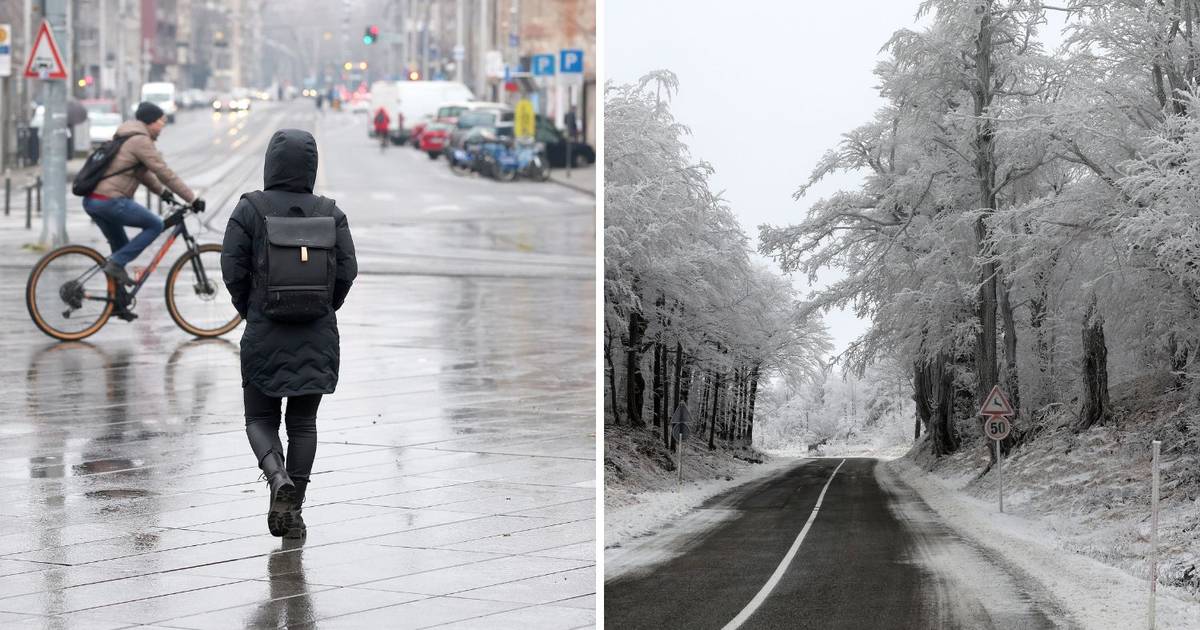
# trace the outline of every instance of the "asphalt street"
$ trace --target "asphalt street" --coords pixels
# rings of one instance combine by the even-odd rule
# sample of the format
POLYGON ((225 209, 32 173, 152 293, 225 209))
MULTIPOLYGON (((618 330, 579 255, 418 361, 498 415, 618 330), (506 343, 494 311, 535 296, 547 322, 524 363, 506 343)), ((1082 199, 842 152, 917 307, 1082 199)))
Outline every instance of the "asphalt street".
MULTIPOLYGON (((575 628, 595 625, 594 198, 556 184, 462 178, 412 148, 380 146, 367 138, 365 115, 315 111, 308 99, 286 104, 263 103, 246 115, 185 111, 159 141, 170 165, 208 200, 209 213, 189 220, 200 242, 218 242, 240 193, 261 186, 263 150, 272 132, 282 126, 311 130, 319 141, 318 193, 335 198, 348 217, 359 252, 360 277, 339 314, 343 363, 338 391, 324 400, 318 418, 319 446, 305 510, 310 532, 304 546, 284 544, 265 530, 266 493, 244 435, 237 344, 242 327, 217 340, 194 340, 173 324, 164 306, 162 270, 138 298, 136 322, 113 320, 85 342, 57 343, 33 327, 21 296, 37 253, 22 249, 39 231, 25 232, 23 217, 0 218, 0 350, 5 357, 0 372, 0 627, 104 630, 145 625, 164 628, 575 628)), ((99 232, 71 197, 68 210, 69 240, 109 252, 99 232)), ((164 266, 183 252, 177 243, 164 266)))
POLYGON ((755 629, 809 628, 816 629, 981 629, 1014 630, 1073 627, 1035 581, 939 522, 920 498, 900 483, 881 483, 874 470, 877 459, 810 459, 768 479, 736 488, 705 503, 701 509, 725 514, 715 526, 686 537, 661 562, 623 575, 605 584, 605 623, 611 628, 724 628, 744 611, 750 613, 740 628, 755 629), (787 569, 772 580, 828 484, 821 506, 787 569), (771 580, 774 585, 758 607, 746 608, 771 580))

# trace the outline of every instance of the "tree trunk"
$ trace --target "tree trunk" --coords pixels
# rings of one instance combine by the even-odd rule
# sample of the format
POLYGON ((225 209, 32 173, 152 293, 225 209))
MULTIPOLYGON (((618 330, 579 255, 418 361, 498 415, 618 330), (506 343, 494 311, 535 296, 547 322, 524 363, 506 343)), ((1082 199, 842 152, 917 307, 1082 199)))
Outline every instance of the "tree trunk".
POLYGON ((1097 308, 1097 299, 1093 292, 1083 322, 1082 331, 1083 353, 1083 379, 1084 387, 1082 408, 1078 419, 1073 427, 1076 432, 1081 432, 1097 424, 1105 424, 1111 416, 1107 378, 1107 355, 1103 327, 1103 319, 1097 308))
POLYGON ((948 369, 950 358, 943 353, 939 353, 934 361, 927 365, 925 377, 932 387, 933 394, 932 398, 935 402, 931 409, 931 418, 929 426, 929 435, 932 453, 937 456, 949 455, 957 450, 960 444, 959 437, 954 429, 953 418, 954 385, 952 371, 948 369))
POLYGON ((709 427, 708 449, 715 450, 714 436, 715 432, 715 427, 718 420, 718 412, 720 401, 720 397, 722 382, 722 376, 719 372, 715 377, 715 382, 713 398, 713 415, 709 427))
POLYGON ((614 363, 612 359, 612 344, 613 338, 606 323, 605 330, 605 359, 608 365, 608 370, 610 382, 611 400, 611 409, 614 425, 620 425, 620 418, 617 397, 617 384, 614 363))
POLYGON ((664 412, 665 405, 664 400, 663 356, 665 352, 661 344, 655 343, 654 377, 653 404, 656 426, 661 426, 664 448, 670 448, 670 435, 669 418, 664 412))
POLYGON ((680 393, 682 385, 682 366, 683 360, 681 343, 677 341, 675 352, 674 365, 674 383, 673 394, 671 404, 671 414, 678 407, 680 398, 680 393))
POLYGON ((1004 344, 1004 371, 1002 375, 1002 381, 1005 385, 1005 391, 1009 396, 1009 400, 1017 414, 1012 420, 1014 424, 1008 437, 1001 441, 1001 449, 1005 456, 1016 443, 1020 437, 1024 424, 1017 421, 1029 418, 1027 413, 1022 411, 1019 381, 1016 328, 1014 315, 1010 300, 1010 286, 1006 281, 999 285, 998 305, 1004 326, 1003 338, 1004 344))
POLYGON ((746 443, 751 446, 753 445, 753 430, 754 412, 759 376, 759 365, 756 364, 751 373, 748 412, 748 420, 746 438, 746 443))
POLYGON ((1030 324, 1034 337, 1034 348, 1036 365, 1038 372, 1038 382, 1036 386, 1038 392, 1037 399, 1033 401, 1032 406, 1037 410, 1050 402, 1047 398, 1050 385, 1050 380, 1051 349, 1045 325, 1048 313, 1049 291, 1049 272, 1045 270, 1039 270, 1034 277, 1034 291, 1029 301, 1030 313, 1030 324))
POLYGON ((637 310, 631 310, 629 317, 628 344, 626 350, 626 411, 630 420, 630 425, 634 427, 645 427, 642 415, 644 379, 641 373, 639 351, 646 325, 646 321, 637 310))
MULTIPOLYGON (((995 131, 990 109, 993 98, 993 81, 992 62, 993 28, 991 23, 993 0, 983 0, 974 59, 975 81, 972 87, 975 121, 975 171, 979 194, 979 207, 985 213, 975 221, 976 251, 978 255, 986 255, 986 244, 991 234, 985 220, 993 213, 996 206, 995 180, 996 176, 995 145, 995 131)), ((977 335, 976 364, 978 379, 978 396, 981 400, 998 381, 996 337, 997 294, 996 265, 989 261, 980 266, 980 286, 978 296, 978 309, 979 331, 977 335)))

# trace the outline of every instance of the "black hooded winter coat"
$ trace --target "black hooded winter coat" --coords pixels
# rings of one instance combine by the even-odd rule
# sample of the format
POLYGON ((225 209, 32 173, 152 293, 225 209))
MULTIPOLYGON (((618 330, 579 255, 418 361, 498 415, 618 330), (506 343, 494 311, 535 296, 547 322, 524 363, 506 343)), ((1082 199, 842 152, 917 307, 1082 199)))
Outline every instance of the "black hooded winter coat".
MULTIPOLYGON (((267 396, 276 397, 332 393, 336 388, 340 360, 339 335, 335 311, 311 322, 285 323, 268 319, 261 310, 266 297, 265 283, 259 281, 264 275, 267 242, 264 215, 287 215, 296 206, 307 216, 313 216, 323 198, 312 194, 317 171, 318 157, 315 139, 306 130, 284 129, 276 132, 268 144, 264 169, 264 193, 269 206, 256 209, 243 197, 236 206, 226 228, 221 259, 223 278, 236 308, 248 322, 241 340, 241 366, 243 387, 253 386, 267 396)), ((333 298, 334 311, 341 307, 357 274, 354 246, 346 217, 334 204, 331 211, 336 223, 336 275, 333 298)))

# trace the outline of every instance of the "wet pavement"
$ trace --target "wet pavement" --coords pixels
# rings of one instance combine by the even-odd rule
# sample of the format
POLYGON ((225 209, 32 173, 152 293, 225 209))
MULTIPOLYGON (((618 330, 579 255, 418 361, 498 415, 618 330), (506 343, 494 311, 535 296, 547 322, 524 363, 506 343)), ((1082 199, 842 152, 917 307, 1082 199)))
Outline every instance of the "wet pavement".
MULTIPOLYGON (((264 106, 243 117, 186 112, 160 142, 172 165, 209 200, 211 229, 198 240, 216 243, 238 193, 261 183, 261 152, 271 131, 284 125, 314 130, 323 152, 317 190, 335 198, 348 216, 359 250, 361 275, 339 316, 342 345, 341 382, 320 408, 318 454, 304 512, 310 533, 302 546, 266 533, 266 493, 244 436, 237 345, 241 327, 222 340, 194 340, 173 324, 162 301, 162 272, 140 296, 135 323, 113 320, 86 342, 55 343, 32 326, 20 297, 36 255, 19 247, 37 236, 23 231, 23 217, 0 218, 0 288, 9 299, 0 306, 0 376, 0 628, 114 628, 575 628, 595 624, 594 205, 591 197, 554 184, 463 179, 413 149, 394 147, 383 153, 366 138, 366 118, 346 113, 317 116, 305 105, 264 106)), ((99 234, 72 199, 70 236, 108 253, 99 234)))

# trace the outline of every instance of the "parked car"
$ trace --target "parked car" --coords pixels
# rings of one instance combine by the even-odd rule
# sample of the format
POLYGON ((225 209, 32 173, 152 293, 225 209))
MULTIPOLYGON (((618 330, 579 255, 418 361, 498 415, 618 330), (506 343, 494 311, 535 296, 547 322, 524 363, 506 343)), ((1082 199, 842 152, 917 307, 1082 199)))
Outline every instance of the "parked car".
POLYGON ((457 148, 462 148, 466 137, 473 128, 480 127, 491 129, 499 136, 512 136, 512 128, 515 114, 505 106, 504 108, 486 108, 465 112, 456 119, 455 128, 451 131, 447 146, 447 151, 457 148))
MULTIPOLYGON (((555 127, 551 121, 539 115, 536 120, 535 140, 545 146, 546 156, 552 168, 564 168, 567 164, 567 156, 568 140, 564 132, 555 127)), ((585 142, 576 141, 571 143, 571 154, 572 168, 583 168, 595 162, 595 151, 593 147, 585 142)))
POLYGON ((111 112, 89 112, 90 130, 89 128, 90 141, 93 146, 98 145, 111 140, 116 133, 117 128, 122 122, 122 118, 119 113, 111 112))
POLYGON ((410 126, 408 130, 408 142, 415 148, 420 148, 420 141, 425 129, 432 122, 432 118, 425 117, 410 126))
POLYGON ((446 149, 450 132, 454 127, 453 125, 445 122, 437 122, 435 121, 427 125, 420 137, 420 150, 426 152, 430 159, 435 160, 446 149))

